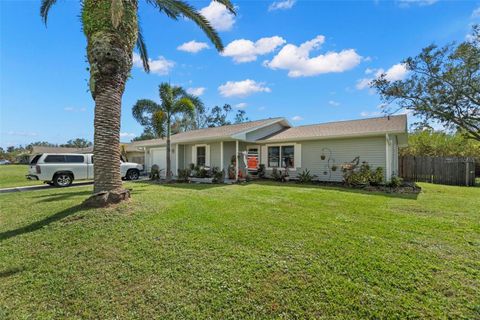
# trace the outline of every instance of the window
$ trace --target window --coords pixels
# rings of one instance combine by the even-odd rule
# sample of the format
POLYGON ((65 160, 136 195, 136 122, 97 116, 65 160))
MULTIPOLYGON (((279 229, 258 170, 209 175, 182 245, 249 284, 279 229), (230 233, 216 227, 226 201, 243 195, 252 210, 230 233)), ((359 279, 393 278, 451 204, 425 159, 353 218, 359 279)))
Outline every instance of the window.
POLYGON ((284 146, 272 146, 268 147, 268 168, 277 168, 279 167, 284 168, 294 168, 294 155, 295 149, 294 145, 288 145, 284 146))
POLYGON ((268 147, 268 167, 273 168, 279 167, 280 151, 280 147, 268 147))
POLYGON ((294 146, 290 145, 291 146, 283 146, 281 147, 281 151, 282 167, 285 168, 293 168, 294 166, 294 146))
POLYGON ((65 156, 63 155, 49 155, 45 158, 44 162, 47 163, 64 163, 65 161, 65 156))
POLYGON ((80 155, 66 155, 66 162, 71 163, 83 163, 84 161, 84 156, 80 155))
POLYGON ((35 164, 37 163, 39 159, 42 155, 40 154, 41 155, 37 155, 31 160, 30 164, 35 164))
POLYGON ((200 146, 196 148, 197 153, 196 151, 197 160, 196 158, 197 164, 199 166, 205 166, 206 162, 206 147, 204 146, 200 146))

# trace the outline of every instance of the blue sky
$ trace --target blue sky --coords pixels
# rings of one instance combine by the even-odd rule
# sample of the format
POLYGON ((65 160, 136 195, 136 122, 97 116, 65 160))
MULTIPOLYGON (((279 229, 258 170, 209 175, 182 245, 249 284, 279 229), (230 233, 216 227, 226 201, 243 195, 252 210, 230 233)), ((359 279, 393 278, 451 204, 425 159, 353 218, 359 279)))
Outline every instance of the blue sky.
MULTIPOLYGON (((480 1, 405 0, 401 1, 234 1, 239 14, 235 17, 230 16, 218 6, 207 1, 190 1, 194 6, 200 9, 218 29, 226 47, 223 56, 218 53, 199 29, 190 20, 172 21, 141 1, 140 14, 143 31, 155 73, 146 74, 135 65, 125 91, 122 109, 122 141, 129 141, 133 136, 141 133, 142 129, 131 116, 131 108, 137 99, 148 98, 158 101, 157 86, 164 81, 184 86, 199 95, 208 107, 227 103, 245 110, 250 119, 285 116, 295 125, 378 116, 380 100, 364 84, 381 72, 386 72, 393 79, 405 77, 405 71, 400 63, 404 58, 414 55, 430 43, 444 44, 453 41, 464 41, 472 23, 480 22, 480 1)), ((58 1, 50 13, 48 27, 43 25, 39 16, 39 1, 1 0, 0 5, 0 146, 17 145, 42 140, 60 144, 77 136, 93 140, 93 102, 87 88, 88 73, 85 52, 86 41, 81 30, 80 13, 80 1, 58 1)))

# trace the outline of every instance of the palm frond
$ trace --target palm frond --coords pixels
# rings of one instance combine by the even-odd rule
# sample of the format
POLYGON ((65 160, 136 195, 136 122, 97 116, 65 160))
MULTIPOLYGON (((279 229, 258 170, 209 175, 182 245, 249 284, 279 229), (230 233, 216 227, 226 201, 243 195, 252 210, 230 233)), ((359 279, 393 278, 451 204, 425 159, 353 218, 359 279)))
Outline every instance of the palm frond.
POLYGON ((176 20, 180 17, 180 12, 171 6, 169 4, 169 0, 146 0, 146 2, 152 5, 157 8, 160 12, 164 12, 169 18, 176 20))
POLYGON ((223 44, 217 32, 211 25, 209 21, 192 6, 185 2, 180 0, 148 0, 149 3, 155 3, 155 5, 160 11, 164 11, 168 16, 174 19, 178 19, 180 15, 186 18, 191 20, 200 27, 205 34, 219 51, 223 51, 223 44))
POLYGON ((159 94, 161 101, 162 109, 167 112, 170 113, 174 102, 173 103, 174 98, 173 97, 172 88, 170 84, 166 82, 164 82, 160 84, 159 89, 159 94))
POLYGON ((42 0, 40 10, 40 14, 42 19, 46 26, 47 22, 48 14, 51 7, 55 4, 57 0, 42 0))
POLYGON ((213 0, 224 5, 232 14, 236 15, 235 7, 234 6, 230 0, 213 0))
POLYGON ((143 36, 140 25, 139 24, 138 29, 138 30, 136 46, 139 52, 145 72, 149 73, 150 72, 149 59, 146 45, 143 36))
POLYGON ((132 109, 132 115, 137 122, 143 126, 147 126, 151 125, 151 117, 153 114, 161 109, 160 105, 153 101, 148 99, 141 99, 136 102, 132 109))
POLYGON ((166 128, 165 126, 167 118, 165 112, 164 112, 160 110, 152 114, 152 128, 157 137, 164 138, 166 134, 166 128))
POLYGON ((173 108, 172 113, 172 114, 179 113, 183 113, 190 116, 193 116, 195 111, 195 107, 193 103, 190 99, 186 97, 182 97, 182 98, 176 101, 173 108))

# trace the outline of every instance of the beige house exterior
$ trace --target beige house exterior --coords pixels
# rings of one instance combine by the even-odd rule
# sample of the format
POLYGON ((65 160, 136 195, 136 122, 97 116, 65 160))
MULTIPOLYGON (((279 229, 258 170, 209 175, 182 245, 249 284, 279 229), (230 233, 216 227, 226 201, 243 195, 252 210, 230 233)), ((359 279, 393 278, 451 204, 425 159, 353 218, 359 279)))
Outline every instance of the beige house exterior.
MULTIPOLYGON (((308 169, 319 181, 342 181, 341 165, 358 157, 360 162, 367 161, 372 168, 383 167, 386 181, 398 173, 398 148, 407 144, 407 119, 405 115, 392 116, 300 126, 294 127, 284 118, 273 118, 219 127, 195 130, 176 134, 171 137, 171 150, 172 172, 175 177, 179 169, 188 168, 190 164, 214 167, 227 171, 230 165, 234 166, 236 178, 245 177, 257 161, 265 166, 267 176, 273 169, 282 170, 288 169, 291 178, 295 178, 298 173, 308 169), (250 163, 253 156, 256 160, 250 163)), ((163 138, 134 142, 129 148, 139 156, 143 152, 145 169, 149 171, 154 163, 164 170, 166 166, 166 142, 163 138)))

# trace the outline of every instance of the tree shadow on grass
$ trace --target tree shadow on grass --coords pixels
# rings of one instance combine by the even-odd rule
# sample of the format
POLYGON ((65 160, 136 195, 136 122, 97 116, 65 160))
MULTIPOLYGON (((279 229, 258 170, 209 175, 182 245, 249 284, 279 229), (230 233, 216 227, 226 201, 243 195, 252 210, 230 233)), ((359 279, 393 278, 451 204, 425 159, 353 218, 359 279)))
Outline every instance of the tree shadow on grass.
POLYGON ((22 267, 12 267, 14 268, 9 268, 3 271, 0 271, 0 278, 4 278, 12 276, 18 273, 20 273, 24 271, 25 269, 22 267))
POLYGON ((84 190, 86 191, 72 192, 68 192, 57 194, 51 194, 34 196, 34 198, 40 198, 39 202, 52 202, 66 200, 73 197, 82 196, 87 196, 92 194, 92 190, 84 190))
POLYGON ((0 233, 0 242, 11 238, 20 235, 32 232, 40 229, 52 223, 63 219, 84 210, 88 209, 82 205, 77 205, 72 207, 65 209, 53 215, 46 217, 39 221, 34 222, 26 226, 11 230, 0 233))
MULTIPOLYGON (((376 196, 382 196, 392 198, 404 199, 409 200, 416 200, 418 197, 418 193, 403 193, 375 191, 371 191, 355 188, 348 187, 336 184, 331 184, 331 185, 315 183, 309 184, 301 184, 296 182, 292 182, 282 183, 273 181, 263 180, 255 180, 249 183, 259 185, 268 186, 289 187, 305 189, 312 189, 323 190, 336 191, 340 192, 362 194, 376 196)), ((247 183, 242 185, 248 185, 247 183)))
POLYGON ((198 190, 205 190, 209 189, 216 188, 228 187, 230 185, 226 184, 217 184, 211 183, 213 184, 201 183, 187 183, 181 182, 164 183, 150 182, 146 184, 148 184, 154 186, 159 186, 167 188, 177 188, 181 189, 198 190))

